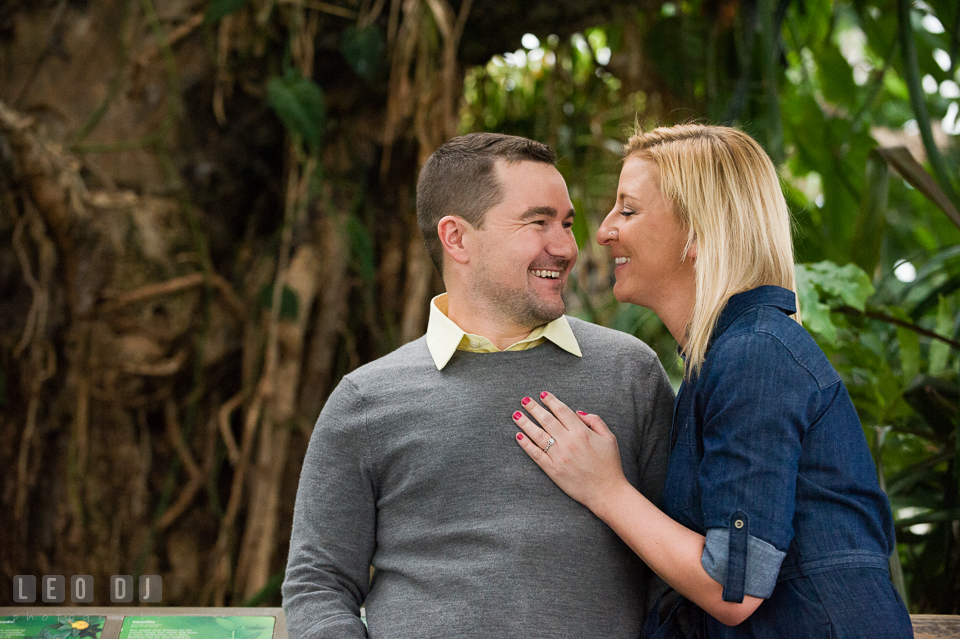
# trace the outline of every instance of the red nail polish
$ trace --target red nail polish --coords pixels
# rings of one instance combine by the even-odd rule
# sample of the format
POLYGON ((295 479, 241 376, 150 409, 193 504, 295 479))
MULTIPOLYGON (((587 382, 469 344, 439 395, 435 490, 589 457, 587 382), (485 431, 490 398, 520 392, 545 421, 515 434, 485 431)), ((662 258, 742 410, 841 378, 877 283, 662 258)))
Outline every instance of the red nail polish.
POLYGON ((522 405, 526 406, 531 400, 531 399, 532 398, 526 397, 521 400, 522 405))
POLYGON ((540 394, 541 399, 545 398, 545 397, 549 394, 545 391, 540 394))
POLYGON ((518 433, 517 436, 516 435, 518 441, 522 441, 523 439, 523 435, 522 433, 518 433))
POLYGON ((522 413, 518 411, 513 414, 513 418, 516 420, 518 420, 522 417, 522 413))
POLYGON ((588 414, 582 411, 578 410, 579 411, 576 411, 578 415, 585 416, 588 414))

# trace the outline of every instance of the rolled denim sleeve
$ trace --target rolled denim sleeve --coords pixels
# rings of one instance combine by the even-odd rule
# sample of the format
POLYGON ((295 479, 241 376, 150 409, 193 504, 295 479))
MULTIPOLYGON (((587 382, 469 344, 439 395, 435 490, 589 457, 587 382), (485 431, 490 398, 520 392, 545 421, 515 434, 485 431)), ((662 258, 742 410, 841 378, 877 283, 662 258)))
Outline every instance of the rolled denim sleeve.
POLYGON ((710 364, 703 367, 695 401, 702 420, 704 454, 699 474, 707 542, 701 560, 704 569, 724 587, 723 600, 741 602, 745 594, 765 598, 771 594, 783 558, 794 534, 793 521, 798 475, 798 465, 806 429, 815 419, 820 404, 818 383, 777 337, 766 332, 751 332, 727 337, 715 345, 710 364))
MULTIPOLYGON (((747 539, 743 594, 760 598, 769 598, 773 592, 780 566, 786 554, 778 550, 772 545, 758 538, 748 534, 747 539)), ((707 531, 705 548, 701 558, 701 564, 710 577, 721 584, 725 584, 727 578, 730 538, 729 528, 712 528, 707 531)))

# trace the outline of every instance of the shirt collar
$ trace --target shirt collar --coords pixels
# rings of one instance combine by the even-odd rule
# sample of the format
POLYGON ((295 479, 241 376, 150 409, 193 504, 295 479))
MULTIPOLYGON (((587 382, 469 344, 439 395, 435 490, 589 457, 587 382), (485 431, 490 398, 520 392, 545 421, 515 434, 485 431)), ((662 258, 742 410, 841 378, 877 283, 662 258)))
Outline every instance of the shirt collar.
POLYGON ((715 340, 738 316, 751 307, 762 306, 773 306, 779 308, 789 315, 795 314, 797 310, 796 294, 792 291, 778 286, 765 285, 731 296, 728 300, 718 319, 711 341, 715 340))
MULTIPOLYGON (((427 346, 438 370, 442 370, 450 360, 464 336, 470 336, 447 316, 447 293, 436 296, 431 302, 426 337, 427 346)), ((542 337, 552 342, 562 349, 578 357, 583 357, 575 336, 565 316, 561 317, 535 329, 527 339, 539 333, 536 337, 542 337)))

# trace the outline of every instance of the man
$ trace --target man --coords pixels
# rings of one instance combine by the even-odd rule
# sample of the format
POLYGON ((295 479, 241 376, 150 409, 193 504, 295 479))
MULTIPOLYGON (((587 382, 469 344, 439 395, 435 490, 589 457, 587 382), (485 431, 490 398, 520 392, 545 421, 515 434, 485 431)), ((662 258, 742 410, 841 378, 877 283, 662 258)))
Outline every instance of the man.
POLYGON ((532 140, 480 132, 452 139, 435 152, 422 168, 417 191, 418 220, 427 248, 442 274, 447 293, 432 300, 427 335, 346 376, 328 399, 314 430, 301 475, 283 597, 291 638, 367 637, 358 609, 365 603, 370 638, 637 637, 644 617, 650 572, 600 519, 563 494, 515 442, 517 428, 510 418, 524 399, 550 389, 576 409, 601 414, 617 435, 627 478, 651 499, 658 499, 665 471, 674 394, 654 353, 633 337, 564 316, 563 288, 578 254, 571 228, 575 211, 549 148, 532 140))

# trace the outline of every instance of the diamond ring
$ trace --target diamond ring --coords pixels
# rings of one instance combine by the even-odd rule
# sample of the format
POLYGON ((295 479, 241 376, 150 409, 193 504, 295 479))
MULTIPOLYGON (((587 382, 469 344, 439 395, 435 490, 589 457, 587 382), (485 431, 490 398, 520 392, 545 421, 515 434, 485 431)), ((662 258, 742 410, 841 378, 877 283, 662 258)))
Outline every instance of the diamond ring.
POLYGON ((556 443, 554 438, 552 436, 547 442, 546 446, 543 450, 545 453, 548 452, 549 448, 556 443))

